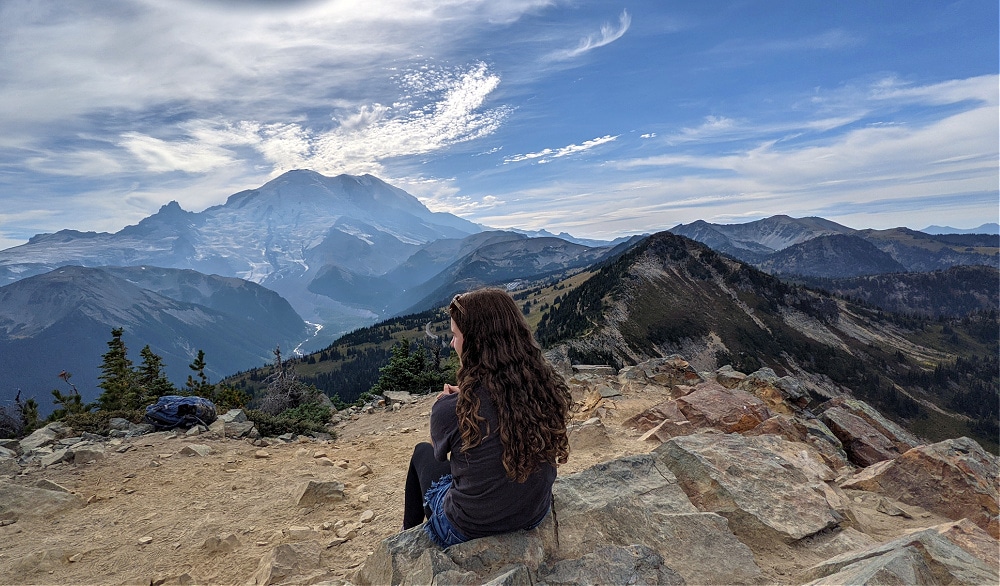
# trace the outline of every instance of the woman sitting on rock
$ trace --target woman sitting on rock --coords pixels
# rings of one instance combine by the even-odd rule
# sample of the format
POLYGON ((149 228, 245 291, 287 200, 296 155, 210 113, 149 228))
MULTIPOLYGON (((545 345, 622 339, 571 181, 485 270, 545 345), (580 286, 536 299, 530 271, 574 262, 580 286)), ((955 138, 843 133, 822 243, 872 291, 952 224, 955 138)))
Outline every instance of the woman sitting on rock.
POLYGON ((451 344, 460 360, 456 386, 446 384, 431 410, 430 429, 432 444, 420 443, 415 447, 406 481, 403 529, 413 527, 428 519, 423 529, 442 548, 476 538, 537 527, 551 507, 551 490, 556 474, 556 466, 566 462, 569 452, 566 424, 571 398, 566 384, 545 359, 522 314, 510 295, 499 289, 482 289, 455 296, 449 307, 453 337, 451 344))

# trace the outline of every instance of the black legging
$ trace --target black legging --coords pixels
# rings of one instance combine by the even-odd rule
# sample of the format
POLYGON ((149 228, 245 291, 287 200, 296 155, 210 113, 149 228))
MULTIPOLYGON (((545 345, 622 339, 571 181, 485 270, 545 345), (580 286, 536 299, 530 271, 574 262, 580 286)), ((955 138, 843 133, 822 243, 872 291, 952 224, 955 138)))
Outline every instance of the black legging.
POLYGON ((415 446, 410 462, 405 485, 403 529, 408 529, 421 523, 432 514, 423 504, 423 498, 432 483, 451 472, 449 461, 439 461, 434 456, 432 444, 422 441, 415 446))

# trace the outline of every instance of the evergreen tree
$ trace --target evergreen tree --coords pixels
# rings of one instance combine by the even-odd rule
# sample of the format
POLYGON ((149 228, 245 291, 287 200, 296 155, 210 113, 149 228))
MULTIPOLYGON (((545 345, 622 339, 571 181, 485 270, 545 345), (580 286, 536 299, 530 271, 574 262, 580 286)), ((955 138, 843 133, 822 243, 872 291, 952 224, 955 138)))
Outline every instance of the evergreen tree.
POLYGON ((454 381, 454 372, 449 368, 441 369, 440 354, 429 360, 427 350, 421 346, 412 351, 408 343, 401 341, 394 345, 388 364, 379 369, 380 375, 378 380, 369 392, 375 395, 382 394, 387 391, 402 391, 417 394, 425 394, 441 388, 445 382, 454 381))
POLYGON ((173 384, 168 380, 163 372, 164 365, 162 358, 153 352, 148 344, 140 352, 142 361, 136 372, 136 381, 141 389, 142 406, 154 403, 160 397, 175 394, 176 390, 173 384))
POLYGON ((126 346, 122 339, 123 328, 113 328, 112 333, 112 340, 107 343, 109 350, 103 356, 99 387, 103 389, 103 393, 98 398, 96 402, 99 409, 106 411, 135 409, 140 407, 140 395, 132 362, 128 359, 126 346))
POLYGON ((195 374, 189 376, 185 384, 188 394, 199 396, 210 399, 214 399, 215 389, 214 385, 208 383, 208 378, 204 371, 206 366, 205 359, 205 354, 203 350, 199 350, 196 359, 188 366, 195 374))

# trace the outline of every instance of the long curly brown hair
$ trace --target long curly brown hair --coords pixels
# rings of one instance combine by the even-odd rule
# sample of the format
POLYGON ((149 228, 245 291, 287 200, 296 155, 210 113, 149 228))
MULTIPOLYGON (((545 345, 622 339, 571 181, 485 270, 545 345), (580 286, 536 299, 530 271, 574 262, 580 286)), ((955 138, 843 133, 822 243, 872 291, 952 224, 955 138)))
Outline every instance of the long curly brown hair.
POLYGON ((484 434, 490 434, 491 430, 481 431, 480 400, 473 391, 480 386, 487 390, 497 412, 500 438, 503 446, 503 464, 508 476, 518 482, 524 482, 544 461, 556 466, 567 461, 569 453, 566 425, 571 399, 567 384, 545 359, 524 318, 511 296, 501 289, 485 288, 456 296, 449 306, 449 312, 463 339, 457 378, 460 391, 456 406, 463 451, 479 445, 484 434))

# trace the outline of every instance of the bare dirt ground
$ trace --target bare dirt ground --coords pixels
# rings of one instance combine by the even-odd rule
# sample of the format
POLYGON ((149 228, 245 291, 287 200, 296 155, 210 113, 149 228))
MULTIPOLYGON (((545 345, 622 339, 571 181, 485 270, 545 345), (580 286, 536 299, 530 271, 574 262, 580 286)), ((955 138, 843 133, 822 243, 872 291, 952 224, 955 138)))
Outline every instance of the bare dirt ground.
MULTIPOLYGON (((309 440, 260 448, 244 440, 151 434, 126 440, 134 447, 121 454, 109 448, 106 458, 86 465, 61 464, 44 469, 33 467, 12 481, 30 486, 45 478, 72 491, 90 504, 45 518, 26 516, 0 529, 0 584, 141 584, 162 583, 247 584, 263 559, 277 544, 306 539, 326 545, 321 562, 333 573, 332 582, 348 581, 380 541, 401 529, 404 479, 413 445, 428 438, 429 412, 435 396, 427 396, 395 412, 380 410, 337 424, 338 439, 328 442, 309 440), (310 480, 338 480, 344 483, 346 499, 332 504, 300 508, 295 501, 296 490, 310 480), (213 450, 208 456, 186 456, 179 453, 188 444, 205 444, 213 450), (367 519, 353 537, 341 543, 336 529, 367 519), (372 471, 364 476, 357 470, 364 465, 372 471)), ((622 420, 665 398, 655 393, 606 401, 599 411, 612 439, 610 448, 576 450, 558 474, 567 475, 616 456, 651 451, 657 444, 640 441, 636 431, 621 428, 622 420)), ((863 528, 882 542, 908 531, 946 521, 909 506, 914 518, 891 517, 875 511, 876 501, 863 494, 853 496, 858 520, 869 526, 863 528)), ((785 582, 814 561, 782 546, 756 555, 769 582, 785 582)))

